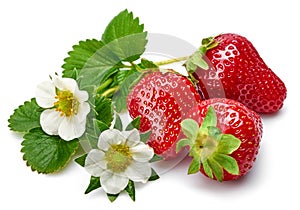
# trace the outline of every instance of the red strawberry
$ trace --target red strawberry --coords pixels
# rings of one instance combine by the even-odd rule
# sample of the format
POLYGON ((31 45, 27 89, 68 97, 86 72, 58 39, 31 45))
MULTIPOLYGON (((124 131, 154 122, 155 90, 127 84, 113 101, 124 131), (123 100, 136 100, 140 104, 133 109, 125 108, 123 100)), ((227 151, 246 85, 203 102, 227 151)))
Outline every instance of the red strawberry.
POLYGON ((151 129, 151 134, 147 143, 154 149, 155 153, 167 159, 176 156, 175 148, 181 131, 180 126, 180 122, 185 119, 187 114, 190 109, 199 103, 200 97, 190 80, 183 76, 170 70, 164 73, 157 71, 146 73, 142 79, 133 88, 127 98, 127 105, 130 116, 134 118, 141 116, 140 131, 146 131, 151 129))
POLYGON ((200 102, 199 105, 193 108, 190 113, 191 119, 187 119, 182 121, 181 125, 184 133, 188 139, 183 139, 178 142, 176 151, 178 151, 185 146, 190 146, 190 156, 194 157, 189 169, 189 173, 195 173, 199 171, 210 177, 220 181, 225 180, 233 180, 245 175, 252 167, 258 153, 260 142, 262 135, 262 122, 259 115, 242 104, 234 100, 223 98, 215 98, 200 102))
POLYGON ((214 36, 203 40, 200 49, 187 63, 188 70, 198 82, 197 85, 200 93, 204 99, 222 97, 233 99, 238 101, 255 111, 261 113, 270 113, 278 111, 283 105, 286 95, 287 90, 283 82, 264 62, 250 41, 243 37, 236 34, 222 34, 214 38, 214 36), (195 66, 203 66, 196 68, 195 66))

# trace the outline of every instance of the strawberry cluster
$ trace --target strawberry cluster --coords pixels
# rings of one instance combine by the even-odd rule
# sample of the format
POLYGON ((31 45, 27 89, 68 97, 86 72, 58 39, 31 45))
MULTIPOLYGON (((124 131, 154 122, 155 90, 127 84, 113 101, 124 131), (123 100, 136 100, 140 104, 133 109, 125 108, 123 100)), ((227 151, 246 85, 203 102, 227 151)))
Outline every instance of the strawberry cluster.
POLYGON ((184 76, 173 70, 166 70, 162 72, 159 68, 146 72, 137 84, 133 85, 127 98, 127 107, 131 118, 141 117, 140 131, 146 131, 151 130, 151 134, 147 143, 154 149, 155 153, 166 159, 174 158, 184 148, 189 149, 189 155, 193 158, 188 173, 195 173, 199 171, 209 177, 220 181, 236 179, 246 174, 252 167, 258 153, 263 128, 261 118, 258 113, 273 113, 282 108, 286 95, 286 87, 279 77, 266 65, 250 41, 243 37, 236 34, 222 34, 216 37, 210 37, 202 40, 202 46, 186 61, 185 66, 190 75, 184 76))

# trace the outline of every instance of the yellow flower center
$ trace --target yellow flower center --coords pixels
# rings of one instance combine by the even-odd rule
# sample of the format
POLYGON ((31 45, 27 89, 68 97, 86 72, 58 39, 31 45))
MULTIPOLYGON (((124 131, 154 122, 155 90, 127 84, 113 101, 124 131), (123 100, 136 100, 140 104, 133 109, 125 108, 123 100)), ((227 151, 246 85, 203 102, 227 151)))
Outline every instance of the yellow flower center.
POLYGON ((132 162, 133 159, 131 154, 130 149, 126 144, 120 144, 118 145, 111 145, 111 146, 105 154, 105 159, 107 162, 107 168, 116 173, 124 172, 127 168, 132 162))
POLYGON ((63 91, 57 90, 56 93, 57 94, 55 98, 58 100, 54 103, 54 107, 57 109, 55 110, 61 112, 61 116, 64 116, 68 117, 72 115, 76 115, 78 112, 79 102, 70 91, 67 90, 63 91))

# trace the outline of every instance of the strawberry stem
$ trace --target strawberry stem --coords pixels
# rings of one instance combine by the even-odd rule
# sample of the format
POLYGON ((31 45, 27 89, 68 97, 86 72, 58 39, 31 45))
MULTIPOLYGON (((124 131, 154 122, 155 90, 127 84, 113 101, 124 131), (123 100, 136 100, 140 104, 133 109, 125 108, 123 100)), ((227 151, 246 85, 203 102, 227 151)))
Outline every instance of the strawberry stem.
POLYGON ((166 65, 174 63, 183 61, 187 60, 190 56, 185 56, 181 57, 170 59, 157 62, 154 62, 155 65, 160 66, 166 65))

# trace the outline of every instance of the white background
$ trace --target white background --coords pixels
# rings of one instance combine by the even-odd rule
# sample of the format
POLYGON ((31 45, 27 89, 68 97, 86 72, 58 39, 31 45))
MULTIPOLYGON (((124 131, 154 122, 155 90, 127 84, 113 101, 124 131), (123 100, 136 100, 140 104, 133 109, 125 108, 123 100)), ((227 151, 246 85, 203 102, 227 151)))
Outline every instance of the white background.
POLYGON ((243 1, 224 0, 214 1, 165 1, 128 0, 124 1, 109 0, 105 1, 52 0, 50 1, 16 0, 0 2, 0 88, 1 92, 0 107, 0 158, 1 162, 0 177, 0 209, 147 209, 162 208, 169 209, 198 208, 223 209, 240 208, 244 209, 265 208, 271 209, 275 207, 289 209, 299 209, 299 148, 298 121, 299 115, 297 102, 298 93, 300 35, 299 28, 300 13, 296 1, 263 1, 259 0, 243 1), (144 185, 138 185, 136 191, 136 202, 132 202, 126 194, 122 194, 113 204, 109 202, 101 189, 87 195, 83 194, 89 182, 89 174, 73 162, 61 173, 52 175, 41 175, 31 171, 22 159, 21 148, 21 137, 8 130, 7 121, 14 108, 33 97, 36 85, 40 82, 48 79, 48 75, 61 71, 61 65, 71 47, 79 41, 89 38, 100 38, 105 27, 112 18, 126 7, 140 18, 148 32, 168 34, 184 39, 196 46, 200 45, 202 38, 220 33, 233 32, 246 36, 256 47, 263 59, 286 84, 288 91, 288 95, 283 108, 278 114, 263 116, 264 132, 259 155, 252 171, 245 177, 237 181, 220 183, 210 180, 199 174, 187 176, 186 173, 189 161, 185 160, 158 180, 144 185))

